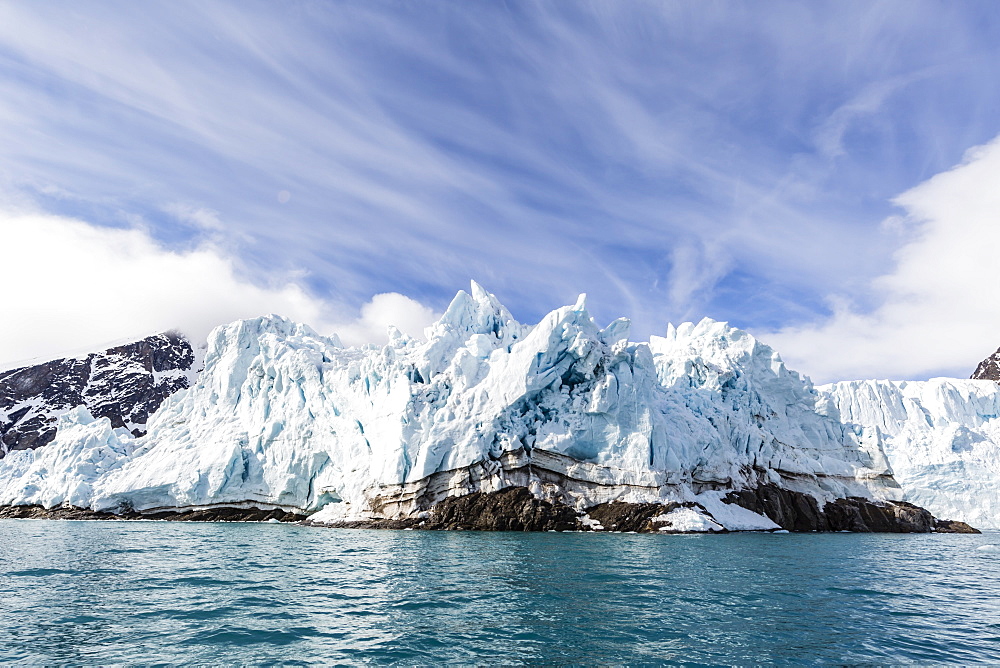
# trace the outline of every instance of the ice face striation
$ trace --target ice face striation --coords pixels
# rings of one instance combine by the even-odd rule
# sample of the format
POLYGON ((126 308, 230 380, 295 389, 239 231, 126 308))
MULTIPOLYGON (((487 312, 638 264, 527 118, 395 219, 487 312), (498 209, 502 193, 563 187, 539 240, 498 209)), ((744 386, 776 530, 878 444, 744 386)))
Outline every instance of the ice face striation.
POLYGON ((936 516, 954 518, 981 528, 1000 529, 1000 387, 991 380, 964 380, 939 378, 920 382, 888 381, 853 381, 821 386, 819 391, 861 442, 871 449, 882 448, 887 455, 896 478, 905 492, 905 500, 926 508, 936 516))
POLYGON ((167 396, 188 386, 195 374, 196 354, 183 334, 168 332, 77 358, 60 359, 0 373, 0 459, 11 451, 37 448, 47 444, 55 437, 57 417, 78 406, 85 406, 95 416, 108 418, 113 427, 126 427, 135 435, 143 435, 147 419, 167 396))
POLYGON ((470 293, 460 292, 422 343, 394 331, 387 346, 352 348, 278 316, 239 321, 216 329, 210 336, 203 371, 190 389, 169 396, 147 423, 148 434, 138 439, 81 409, 66 416, 53 443, 42 451, 15 453, 0 463, 0 504, 79 504, 99 510, 251 505, 320 512, 318 518, 414 517, 447 497, 524 485, 537 497, 582 507, 614 500, 637 502, 693 501, 745 528, 775 528, 767 518, 721 503, 727 491, 768 484, 809 494, 821 501, 848 496, 900 497, 881 449, 843 425, 828 401, 817 411, 818 395, 808 380, 785 368, 776 352, 744 332, 710 320, 682 325, 647 343, 629 342, 629 321, 620 318, 601 330, 589 315, 584 300, 551 312, 535 326, 520 325, 494 297, 474 283, 470 293), (48 475, 60 462, 73 462, 59 477, 48 475))

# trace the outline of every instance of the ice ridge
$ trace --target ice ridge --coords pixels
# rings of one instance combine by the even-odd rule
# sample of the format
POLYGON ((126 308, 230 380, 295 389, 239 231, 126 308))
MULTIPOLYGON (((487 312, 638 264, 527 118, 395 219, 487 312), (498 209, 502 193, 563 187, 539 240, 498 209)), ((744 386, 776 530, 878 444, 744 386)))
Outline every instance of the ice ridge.
MULTIPOLYGON (((838 405, 785 365, 775 351, 743 331, 709 319, 684 324, 646 342, 629 342, 629 322, 622 318, 600 329, 583 300, 554 310, 533 326, 521 324, 488 292, 473 282, 470 292, 460 291, 421 342, 395 332, 387 345, 346 348, 338 340, 276 315, 234 322, 211 332, 201 374, 190 388, 169 396, 147 422, 147 434, 138 438, 81 408, 64 416, 54 442, 40 451, 13 452, 0 462, 0 504, 69 504, 101 510, 147 510, 227 504, 255 504, 322 513, 327 518, 413 515, 446 496, 523 484, 537 494, 581 507, 614 499, 633 501, 696 500, 715 507, 725 491, 771 483, 828 500, 849 495, 893 499, 903 494, 895 484, 881 443, 840 420, 838 405)), ((761 517, 761 528, 775 525, 761 517)))

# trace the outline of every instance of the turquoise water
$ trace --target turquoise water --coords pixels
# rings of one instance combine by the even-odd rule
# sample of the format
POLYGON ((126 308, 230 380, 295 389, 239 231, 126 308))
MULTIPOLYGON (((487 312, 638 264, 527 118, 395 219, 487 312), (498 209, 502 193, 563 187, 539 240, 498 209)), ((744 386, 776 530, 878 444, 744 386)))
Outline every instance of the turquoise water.
POLYGON ((210 524, 41 521, 0 520, 0 661, 54 664, 170 663, 641 664, 1000 662, 1000 535, 755 535, 691 536, 326 530, 274 524, 210 524))

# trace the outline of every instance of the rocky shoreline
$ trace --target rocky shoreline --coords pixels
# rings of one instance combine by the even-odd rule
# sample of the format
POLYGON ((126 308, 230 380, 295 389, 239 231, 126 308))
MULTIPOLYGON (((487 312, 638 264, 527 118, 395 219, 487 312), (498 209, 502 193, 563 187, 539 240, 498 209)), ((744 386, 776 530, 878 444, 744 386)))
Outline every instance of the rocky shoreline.
MULTIPOLYGON (((708 512, 697 503, 628 503, 617 501, 595 505, 582 514, 569 505, 536 498, 526 487, 509 487, 495 492, 477 492, 445 499, 417 517, 317 523, 309 520, 306 515, 275 508, 241 507, 228 506, 115 514, 71 507, 44 508, 37 505, 0 507, 0 519, 139 520, 222 522, 279 522, 334 528, 502 531, 601 531, 647 533, 679 533, 665 517, 678 509, 687 508, 703 513, 708 512)), ((877 502, 857 497, 836 500, 825 504, 822 510, 812 496, 771 485, 763 485, 751 490, 731 492, 723 501, 769 517, 782 530, 793 532, 981 533, 964 522, 936 519, 925 509, 900 501, 877 502)), ((716 533, 729 532, 720 527, 716 533)))
POLYGON ((0 506, 0 519, 44 519, 67 520, 103 520, 110 521, 151 520, 200 522, 263 522, 274 521, 291 523, 305 521, 306 515, 293 513, 280 509, 273 509, 226 507, 170 510, 143 513, 133 512, 119 514, 74 507, 63 507, 45 508, 39 505, 0 506))
POLYGON ((821 510, 813 496, 770 485, 762 485, 753 489, 730 493, 725 500, 768 517, 784 529, 796 532, 837 532, 842 531, 892 533, 982 533, 963 522, 937 519, 926 509, 906 502, 898 501, 875 502, 859 497, 848 497, 826 503, 821 510))
MULTIPOLYGON (((615 501, 587 508, 582 516, 572 507, 535 498, 525 487, 511 487, 491 493, 476 492, 464 496, 448 498, 432 507, 425 518, 392 520, 384 519, 339 522, 321 525, 342 528, 370 528, 444 530, 517 531, 552 531, 595 530, 646 533, 677 533, 661 518, 682 507, 705 509, 695 503, 627 503, 615 501)), ((964 533, 981 533, 976 529, 962 522, 934 518, 929 511, 905 502, 876 502, 856 497, 828 502, 821 511, 813 496, 765 484, 753 490, 729 493, 725 501, 769 517, 783 530, 795 532, 964 533)))

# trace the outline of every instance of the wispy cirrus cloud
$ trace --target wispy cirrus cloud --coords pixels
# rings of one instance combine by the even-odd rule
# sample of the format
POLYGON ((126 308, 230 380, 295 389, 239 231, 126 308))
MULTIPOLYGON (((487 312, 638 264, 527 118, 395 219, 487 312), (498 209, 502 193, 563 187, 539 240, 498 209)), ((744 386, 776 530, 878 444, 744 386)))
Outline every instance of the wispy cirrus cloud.
POLYGON ((892 210, 891 197, 954 163, 967 146, 984 142, 1000 131, 991 110, 1000 99, 1000 34, 976 7, 917 2, 843 3, 833 6, 685 3, 510 3, 480 6, 352 2, 104 4, 86 7, 57 3, 0 7, 0 174, 6 191, 53 213, 84 219, 100 227, 140 228, 165 249, 181 252, 210 241, 241 265, 244 280, 264 286, 291 275, 309 298, 358 309, 375 293, 400 292, 439 309, 472 276, 494 291, 527 321, 585 291, 598 318, 633 316, 638 336, 661 330, 667 321, 709 315, 759 330, 812 321, 831 311, 825 296, 836 290, 863 305, 876 303, 871 280, 883 272, 898 240, 878 225, 892 210))

